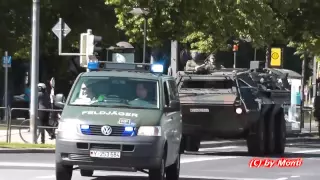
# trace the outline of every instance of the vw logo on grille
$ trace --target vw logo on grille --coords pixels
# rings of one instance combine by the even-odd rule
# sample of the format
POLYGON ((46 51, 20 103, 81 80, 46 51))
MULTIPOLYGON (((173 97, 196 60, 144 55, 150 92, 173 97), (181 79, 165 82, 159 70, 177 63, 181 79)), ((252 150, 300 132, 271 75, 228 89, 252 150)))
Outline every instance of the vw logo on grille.
POLYGON ((109 136, 112 132, 112 128, 109 126, 102 126, 101 129, 102 134, 107 135, 105 136, 109 136))

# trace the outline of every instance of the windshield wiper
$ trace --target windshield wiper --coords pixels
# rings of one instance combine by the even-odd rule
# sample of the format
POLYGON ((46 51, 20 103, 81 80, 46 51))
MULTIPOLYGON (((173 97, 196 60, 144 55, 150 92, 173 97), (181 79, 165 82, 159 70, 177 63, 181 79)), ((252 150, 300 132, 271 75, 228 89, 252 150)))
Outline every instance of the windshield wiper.
POLYGON ((85 104, 70 104, 71 106, 75 106, 88 107, 101 107, 99 105, 85 104))
POLYGON ((121 108, 136 109, 149 109, 151 108, 143 107, 138 107, 127 105, 111 105, 113 106, 109 106, 107 107, 116 108, 121 108))

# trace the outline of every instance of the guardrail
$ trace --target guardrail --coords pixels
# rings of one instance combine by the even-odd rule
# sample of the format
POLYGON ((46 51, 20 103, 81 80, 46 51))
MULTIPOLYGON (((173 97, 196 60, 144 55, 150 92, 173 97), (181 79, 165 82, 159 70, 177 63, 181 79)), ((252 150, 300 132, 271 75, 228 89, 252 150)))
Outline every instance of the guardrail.
MULTIPOLYGON (((12 125, 12 112, 15 111, 30 111, 30 109, 28 108, 11 108, 9 109, 8 110, 8 117, 6 123, 7 124, 0 124, 0 126, 2 126, 7 127, 6 140, 7 143, 11 143, 11 137, 12 127, 18 127, 19 129, 19 133, 22 140, 26 142, 26 141, 22 139, 21 134, 21 128, 30 128, 30 125, 23 125, 22 126, 23 122, 30 121, 30 119, 26 119, 22 121, 20 125, 12 125)), ((39 123, 40 125, 40 121, 38 118, 37 125, 37 130, 42 129, 57 129, 57 127, 49 126, 38 126, 39 123)), ((54 112, 62 112, 62 109, 38 109, 38 111, 54 112)), ((2 109, 8 109, 5 107, 0 107, 0 111, 2 109)))

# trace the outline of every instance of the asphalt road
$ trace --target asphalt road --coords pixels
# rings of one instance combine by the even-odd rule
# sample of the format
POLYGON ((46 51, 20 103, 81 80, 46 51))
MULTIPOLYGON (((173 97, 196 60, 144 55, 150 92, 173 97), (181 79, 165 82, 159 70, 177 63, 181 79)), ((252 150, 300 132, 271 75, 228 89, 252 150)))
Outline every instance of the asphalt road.
MULTIPOLYGON (((188 153, 182 156, 181 163, 181 180, 316 180, 320 179, 320 173, 319 169, 320 159, 320 139, 305 139, 293 144, 288 144, 285 156, 289 158, 299 157, 303 158, 303 163, 301 167, 281 168, 277 167, 269 168, 249 168, 249 161, 253 158, 248 156, 246 146, 230 146, 210 148, 211 147, 201 148, 200 153, 188 153)), ((0 180, 55 180, 54 171, 54 154, 0 154, 0 180)), ((146 180, 147 176, 142 173, 108 172, 98 171, 93 174, 96 177, 88 178, 81 177, 79 171, 76 170, 73 175, 73 180, 140 180, 146 180), (129 176, 135 176, 134 178, 129 176)))

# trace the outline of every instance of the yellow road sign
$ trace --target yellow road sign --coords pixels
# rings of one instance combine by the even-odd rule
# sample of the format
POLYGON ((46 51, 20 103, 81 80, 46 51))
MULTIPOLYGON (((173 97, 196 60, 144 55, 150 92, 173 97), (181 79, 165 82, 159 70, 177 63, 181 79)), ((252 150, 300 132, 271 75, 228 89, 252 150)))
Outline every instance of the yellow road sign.
POLYGON ((276 66, 280 67, 282 63, 282 49, 280 48, 271 48, 271 60, 270 65, 274 67, 275 66, 276 66))

